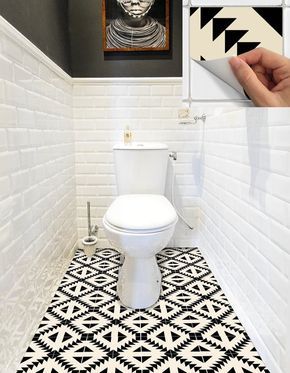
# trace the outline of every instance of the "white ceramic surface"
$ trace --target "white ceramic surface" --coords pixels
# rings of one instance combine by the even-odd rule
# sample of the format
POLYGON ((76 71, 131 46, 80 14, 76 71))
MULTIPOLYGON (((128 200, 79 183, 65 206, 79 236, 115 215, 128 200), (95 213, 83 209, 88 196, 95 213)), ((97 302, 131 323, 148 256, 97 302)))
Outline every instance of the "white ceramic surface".
POLYGON ((118 145, 114 146, 114 151, 115 168, 117 183, 118 194, 162 194, 164 193, 167 169, 168 155, 168 148, 167 144, 139 142, 122 146, 118 145))
POLYGON ((117 289, 120 300, 126 306, 132 308, 147 308, 156 303, 159 297, 161 286, 161 275, 157 264, 155 255, 167 245, 173 234, 177 222, 177 218, 170 226, 163 230, 158 231, 154 233, 140 233, 136 234, 131 231, 122 231, 114 229, 104 218, 103 223, 107 237, 113 246, 115 246, 125 257, 124 263, 119 274, 118 287, 117 289))
POLYGON ((80 245, 84 252, 87 256, 93 256, 96 250, 97 246, 97 242, 98 240, 96 236, 85 236, 81 241, 81 245, 80 245))
POLYGON ((103 224, 106 235, 112 245, 116 247, 125 257, 124 263, 120 272, 117 291, 120 299, 123 304, 131 308, 146 308, 151 306, 158 300, 161 287, 161 275, 156 260, 155 255, 167 245, 173 234, 178 218, 174 208, 164 196, 168 156, 168 148, 166 144, 154 143, 140 143, 128 145, 119 144, 114 146, 115 169, 117 177, 117 186, 120 196, 112 203, 103 218, 103 224))

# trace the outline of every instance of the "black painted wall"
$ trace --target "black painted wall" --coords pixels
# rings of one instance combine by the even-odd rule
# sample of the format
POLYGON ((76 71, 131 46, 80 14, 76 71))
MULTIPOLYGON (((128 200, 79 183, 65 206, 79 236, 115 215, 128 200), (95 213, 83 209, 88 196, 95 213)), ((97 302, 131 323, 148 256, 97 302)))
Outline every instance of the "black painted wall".
POLYGON ((170 0, 171 22, 170 28, 171 40, 171 47, 169 52, 142 52, 104 53, 102 49, 102 0, 69 0, 69 21, 71 48, 71 57, 72 75, 75 77, 178 77, 182 75, 182 1, 178 0, 170 0))
MULTIPOLYGON (((31 41, 41 50, 64 70, 71 75, 69 40, 68 29, 68 0, 0 0, 0 15, 2 16, 31 41)), ((81 0, 80 3, 86 2, 81 0)))
POLYGON ((0 14, 64 70, 74 77, 177 77, 182 75, 182 5, 180 0, 170 0, 170 8, 171 16, 170 33, 171 43, 169 52, 156 52, 104 53, 102 49, 102 0, 0 0, 0 14))

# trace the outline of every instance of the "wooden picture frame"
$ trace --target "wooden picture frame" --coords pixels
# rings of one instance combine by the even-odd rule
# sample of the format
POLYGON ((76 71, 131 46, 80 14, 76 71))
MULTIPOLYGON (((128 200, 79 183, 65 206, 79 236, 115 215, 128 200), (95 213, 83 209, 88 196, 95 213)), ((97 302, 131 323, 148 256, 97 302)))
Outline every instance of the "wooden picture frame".
POLYGON ((104 52, 124 52, 147 51, 168 51, 170 48, 170 34, 169 30, 170 20, 170 0, 140 0, 141 5, 131 5, 131 0, 102 0, 102 20, 103 42, 103 48, 104 52), (145 15, 138 16, 142 11, 146 12, 145 15))

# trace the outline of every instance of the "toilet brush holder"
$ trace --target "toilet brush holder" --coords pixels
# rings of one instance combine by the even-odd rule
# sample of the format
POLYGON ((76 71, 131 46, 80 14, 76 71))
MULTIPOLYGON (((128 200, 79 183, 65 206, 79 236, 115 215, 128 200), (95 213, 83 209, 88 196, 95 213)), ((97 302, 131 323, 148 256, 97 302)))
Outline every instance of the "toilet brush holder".
POLYGON ((80 245, 84 252, 87 256, 91 256, 95 253, 97 246, 97 240, 98 226, 96 225, 92 226, 91 222, 90 203, 88 200, 87 204, 87 208, 88 228, 88 236, 86 236, 82 239, 80 241, 80 245))
POLYGON ((97 240, 98 240, 96 236, 87 236, 80 240, 80 245, 84 252, 87 256, 93 256, 95 253, 97 246, 97 240))

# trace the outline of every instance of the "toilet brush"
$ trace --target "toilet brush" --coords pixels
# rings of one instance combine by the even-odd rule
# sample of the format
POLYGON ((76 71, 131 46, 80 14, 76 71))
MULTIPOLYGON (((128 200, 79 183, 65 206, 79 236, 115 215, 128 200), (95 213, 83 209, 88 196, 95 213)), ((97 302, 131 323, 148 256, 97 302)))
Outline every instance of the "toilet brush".
POLYGON ((81 245, 84 252, 87 256, 91 256, 94 255, 97 245, 97 239, 98 227, 97 225, 91 226, 91 222, 90 202, 88 200, 87 202, 87 209, 88 229, 88 236, 84 237, 81 241, 81 245))

